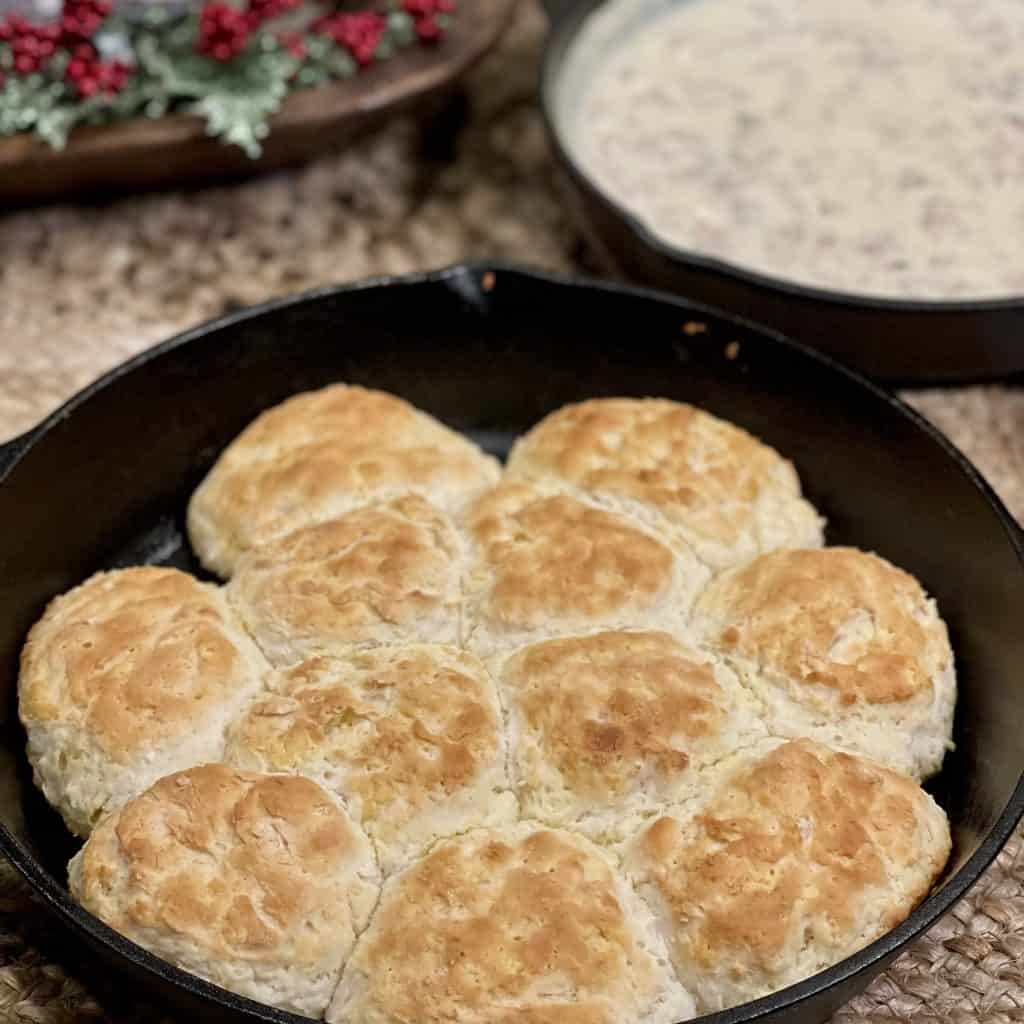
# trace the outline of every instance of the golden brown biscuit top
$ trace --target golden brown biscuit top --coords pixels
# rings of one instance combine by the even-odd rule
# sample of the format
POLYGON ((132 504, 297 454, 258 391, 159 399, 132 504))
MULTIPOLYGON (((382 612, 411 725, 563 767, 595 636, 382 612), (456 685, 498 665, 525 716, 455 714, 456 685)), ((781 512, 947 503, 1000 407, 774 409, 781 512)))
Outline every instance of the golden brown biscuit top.
POLYGON ((495 576, 486 599, 490 618, 534 629, 554 618, 598 619, 620 611, 646 609, 671 587, 675 563, 672 551, 621 517, 589 506, 564 495, 545 495, 528 485, 507 484, 486 493, 470 508, 469 523, 485 564, 495 576))
POLYGON ((246 447, 256 448, 279 445, 287 440, 295 443, 314 442, 327 436, 335 436, 343 443, 357 443, 373 438, 404 437, 422 427, 426 415, 396 395, 355 385, 337 383, 320 389, 297 394, 263 412, 242 432, 225 453, 232 462, 240 458, 246 447))
POLYGON ((618 898, 609 865, 570 834, 522 828, 506 833, 481 830, 442 844, 391 883, 353 960, 368 977, 363 1003, 393 1020, 470 1020, 494 1022, 525 1019, 541 1022, 569 1019, 580 1022, 608 1022, 638 1015, 643 1000, 636 992, 648 983, 653 970, 648 956, 638 946, 618 898))
POLYGON ((345 658, 313 658, 271 677, 274 693, 256 702, 231 731, 227 750, 257 752, 270 771, 297 771, 322 763, 344 767, 343 794, 359 798, 363 825, 380 815, 400 828, 393 812, 400 803, 404 820, 428 802, 467 785, 500 754, 502 748, 500 711, 486 669, 477 659, 454 648, 412 644, 406 647, 353 653, 345 658))
POLYGON ((218 590, 176 569, 141 567, 100 573, 53 601, 31 631, 22 653, 19 687, 21 716, 26 723, 63 723, 85 730, 114 760, 122 760, 174 739, 192 723, 200 723, 217 705, 252 684, 252 674, 264 670, 263 662, 233 621, 218 590))
POLYGON ((458 600, 460 545, 449 518, 421 497, 410 495, 391 501, 364 507, 340 518, 294 532, 250 551, 240 564, 229 591, 244 594, 247 605, 258 610, 261 617, 292 625, 313 636, 381 624, 401 625, 423 617, 458 600))
POLYGON ((876 556, 850 548, 779 551, 763 555, 743 567, 721 576, 700 598, 695 613, 713 619, 716 627, 709 639, 725 649, 757 662, 763 670, 780 674, 800 683, 830 687, 843 703, 889 704, 909 700, 932 689, 931 672, 943 669, 951 657, 943 626, 929 607, 927 596, 914 578, 876 556))
POLYGON ((347 879, 369 858, 365 837, 359 835, 334 799, 312 781, 296 776, 266 776, 236 772, 222 765, 207 765, 168 776, 101 822, 83 850, 79 899, 114 928, 132 935, 152 931, 178 936, 217 957, 248 957, 280 955, 295 966, 315 964, 353 928, 347 879))
POLYGON ((213 489, 203 500, 216 503, 217 515, 236 527, 246 547, 319 520, 337 495, 350 495, 361 502, 386 492, 442 485, 466 489, 467 497, 497 480, 498 465, 466 439, 392 394, 338 384, 296 396, 261 414, 225 451, 208 480, 213 489))
POLYGON ((733 543, 751 519, 751 508, 765 487, 775 485, 781 468, 792 494, 799 495, 799 485, 789 464, 772 449, 738 427, 691 406, 664 399, 642 399, 596 399, 566 406, 545 417, 517 446, 509 459, 509 476, 531 479, 552 475, 584 490, 609 492, 655 507, 671 520, 687 525, 704 538, 733 543))
POLYGON ((710 666, 666 633, 616 631, 542 642, 523 649, 505 663, 500 678, 509 704, 519 709, 525 728, 535 735, 545 755, 573 791, 597 797, 625 791, 650 768, 665 777, 681 774, 689 764, 687 749, 696 740, 716 735, 725 715, 723 694, 710 666))
POLYGON ((783 957, 798 953, 801 942, 835 950, 858 938, 858 920, 869 901, 882 901, 880 933, 895 926, 924 895, 949 853, 948 832, 944 844, 924 849, 919 839, 918 818, 929 799, 911 778, 869 761, 803 740, 785 743, 730 778, 691 824, 669 817, 660 818, 640 837, 639 850, 673 918, 677 957, 699 969, 714 969, 739 957, 747 964, 771 970, 783 957), (880 892, 896 886, 894 879, 912 869, 920 869, 923 885, 895 899, 880 892), (807 929, 793 947, 794 933, 807 929))

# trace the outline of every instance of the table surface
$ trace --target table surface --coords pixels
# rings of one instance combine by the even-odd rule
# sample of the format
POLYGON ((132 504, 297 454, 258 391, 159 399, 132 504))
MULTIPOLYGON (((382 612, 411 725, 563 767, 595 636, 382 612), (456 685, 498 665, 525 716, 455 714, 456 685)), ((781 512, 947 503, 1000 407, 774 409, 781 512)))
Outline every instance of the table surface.
MULTIPOLYGON (((563 213, 533 96, 543 18, 535 2, 524 2, 503 47, 474 73, 467 85, 468 109, 433 126, 429 139, 417 124, 398 123, 347 153, 326 157, 303 169, 227 189, 129 199, 107 206, 58 207, 0 215, 0 438, 21 432, 106 368, 172 333, 233 308, 303 289, 383 273, 402 273, 475 258, 520 261, 560 271, 599 271, 563 213)), ((836 1018, 837 1024, 1024 1021, 1024 845, 1019 834, 967 899, 836 1018)), ((9 867, 0 867, 0 1020, 52 1024, 81 1020, 154 1021, 153 1007, 127 1005, 103 985, 76 979, 59 942, 9 867)), ((1018 517, 1024 519, 1024 391, 1009 386, 922 391, 904 395, 973 459, 1018 517)))

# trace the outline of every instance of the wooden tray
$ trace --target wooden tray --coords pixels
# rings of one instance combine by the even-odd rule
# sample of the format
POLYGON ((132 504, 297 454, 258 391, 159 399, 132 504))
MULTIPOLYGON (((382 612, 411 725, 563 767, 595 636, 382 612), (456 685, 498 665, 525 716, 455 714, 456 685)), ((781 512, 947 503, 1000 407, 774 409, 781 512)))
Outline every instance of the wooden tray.
POLYGON ((253 161, 240 150, 207 136, 201 119, 180 114, 156 120, 139 118, 103 127, 83 127, 74 132, 65 150, 56 151, 29 135, 0 139, 0 207, 73 197, 87 193, 132 191, 244 177, 302 162, 326 150, 339 148, 395 115, 441 99, 497 41, 512 12, 516 0, 465 0, 450 32, 437 47, 417 47, 355 77, 290 95, 274 119, 260 159, 253 161))

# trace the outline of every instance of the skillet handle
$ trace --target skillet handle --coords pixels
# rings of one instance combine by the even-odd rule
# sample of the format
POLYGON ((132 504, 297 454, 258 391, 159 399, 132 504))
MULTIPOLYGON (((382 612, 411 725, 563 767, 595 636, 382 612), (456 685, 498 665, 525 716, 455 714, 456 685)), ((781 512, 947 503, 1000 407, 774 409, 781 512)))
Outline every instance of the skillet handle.
POLYGON ((571 11, 572 8, 576 6, 578 0, 541 0, 551 24, 556 24, 571 11))
POLYGON ((0 445, 0 482, 4 479, 10 469, 28 446, 35 436, 36 430, 30 430, 0 445))

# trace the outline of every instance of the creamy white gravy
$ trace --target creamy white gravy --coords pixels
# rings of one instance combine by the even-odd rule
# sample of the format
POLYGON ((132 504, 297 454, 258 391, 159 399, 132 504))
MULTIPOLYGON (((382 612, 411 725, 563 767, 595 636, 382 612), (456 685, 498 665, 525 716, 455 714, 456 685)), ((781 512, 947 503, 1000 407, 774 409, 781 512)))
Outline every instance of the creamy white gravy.
POLYGON ((559 103, 561 128, 573 153, 601 188, 633 212, 654 234, 675 246, 805 284, 883 297, 982 298, 1024 294, 1024 0, 613 0, 588 20, 570 55, 559 103))

